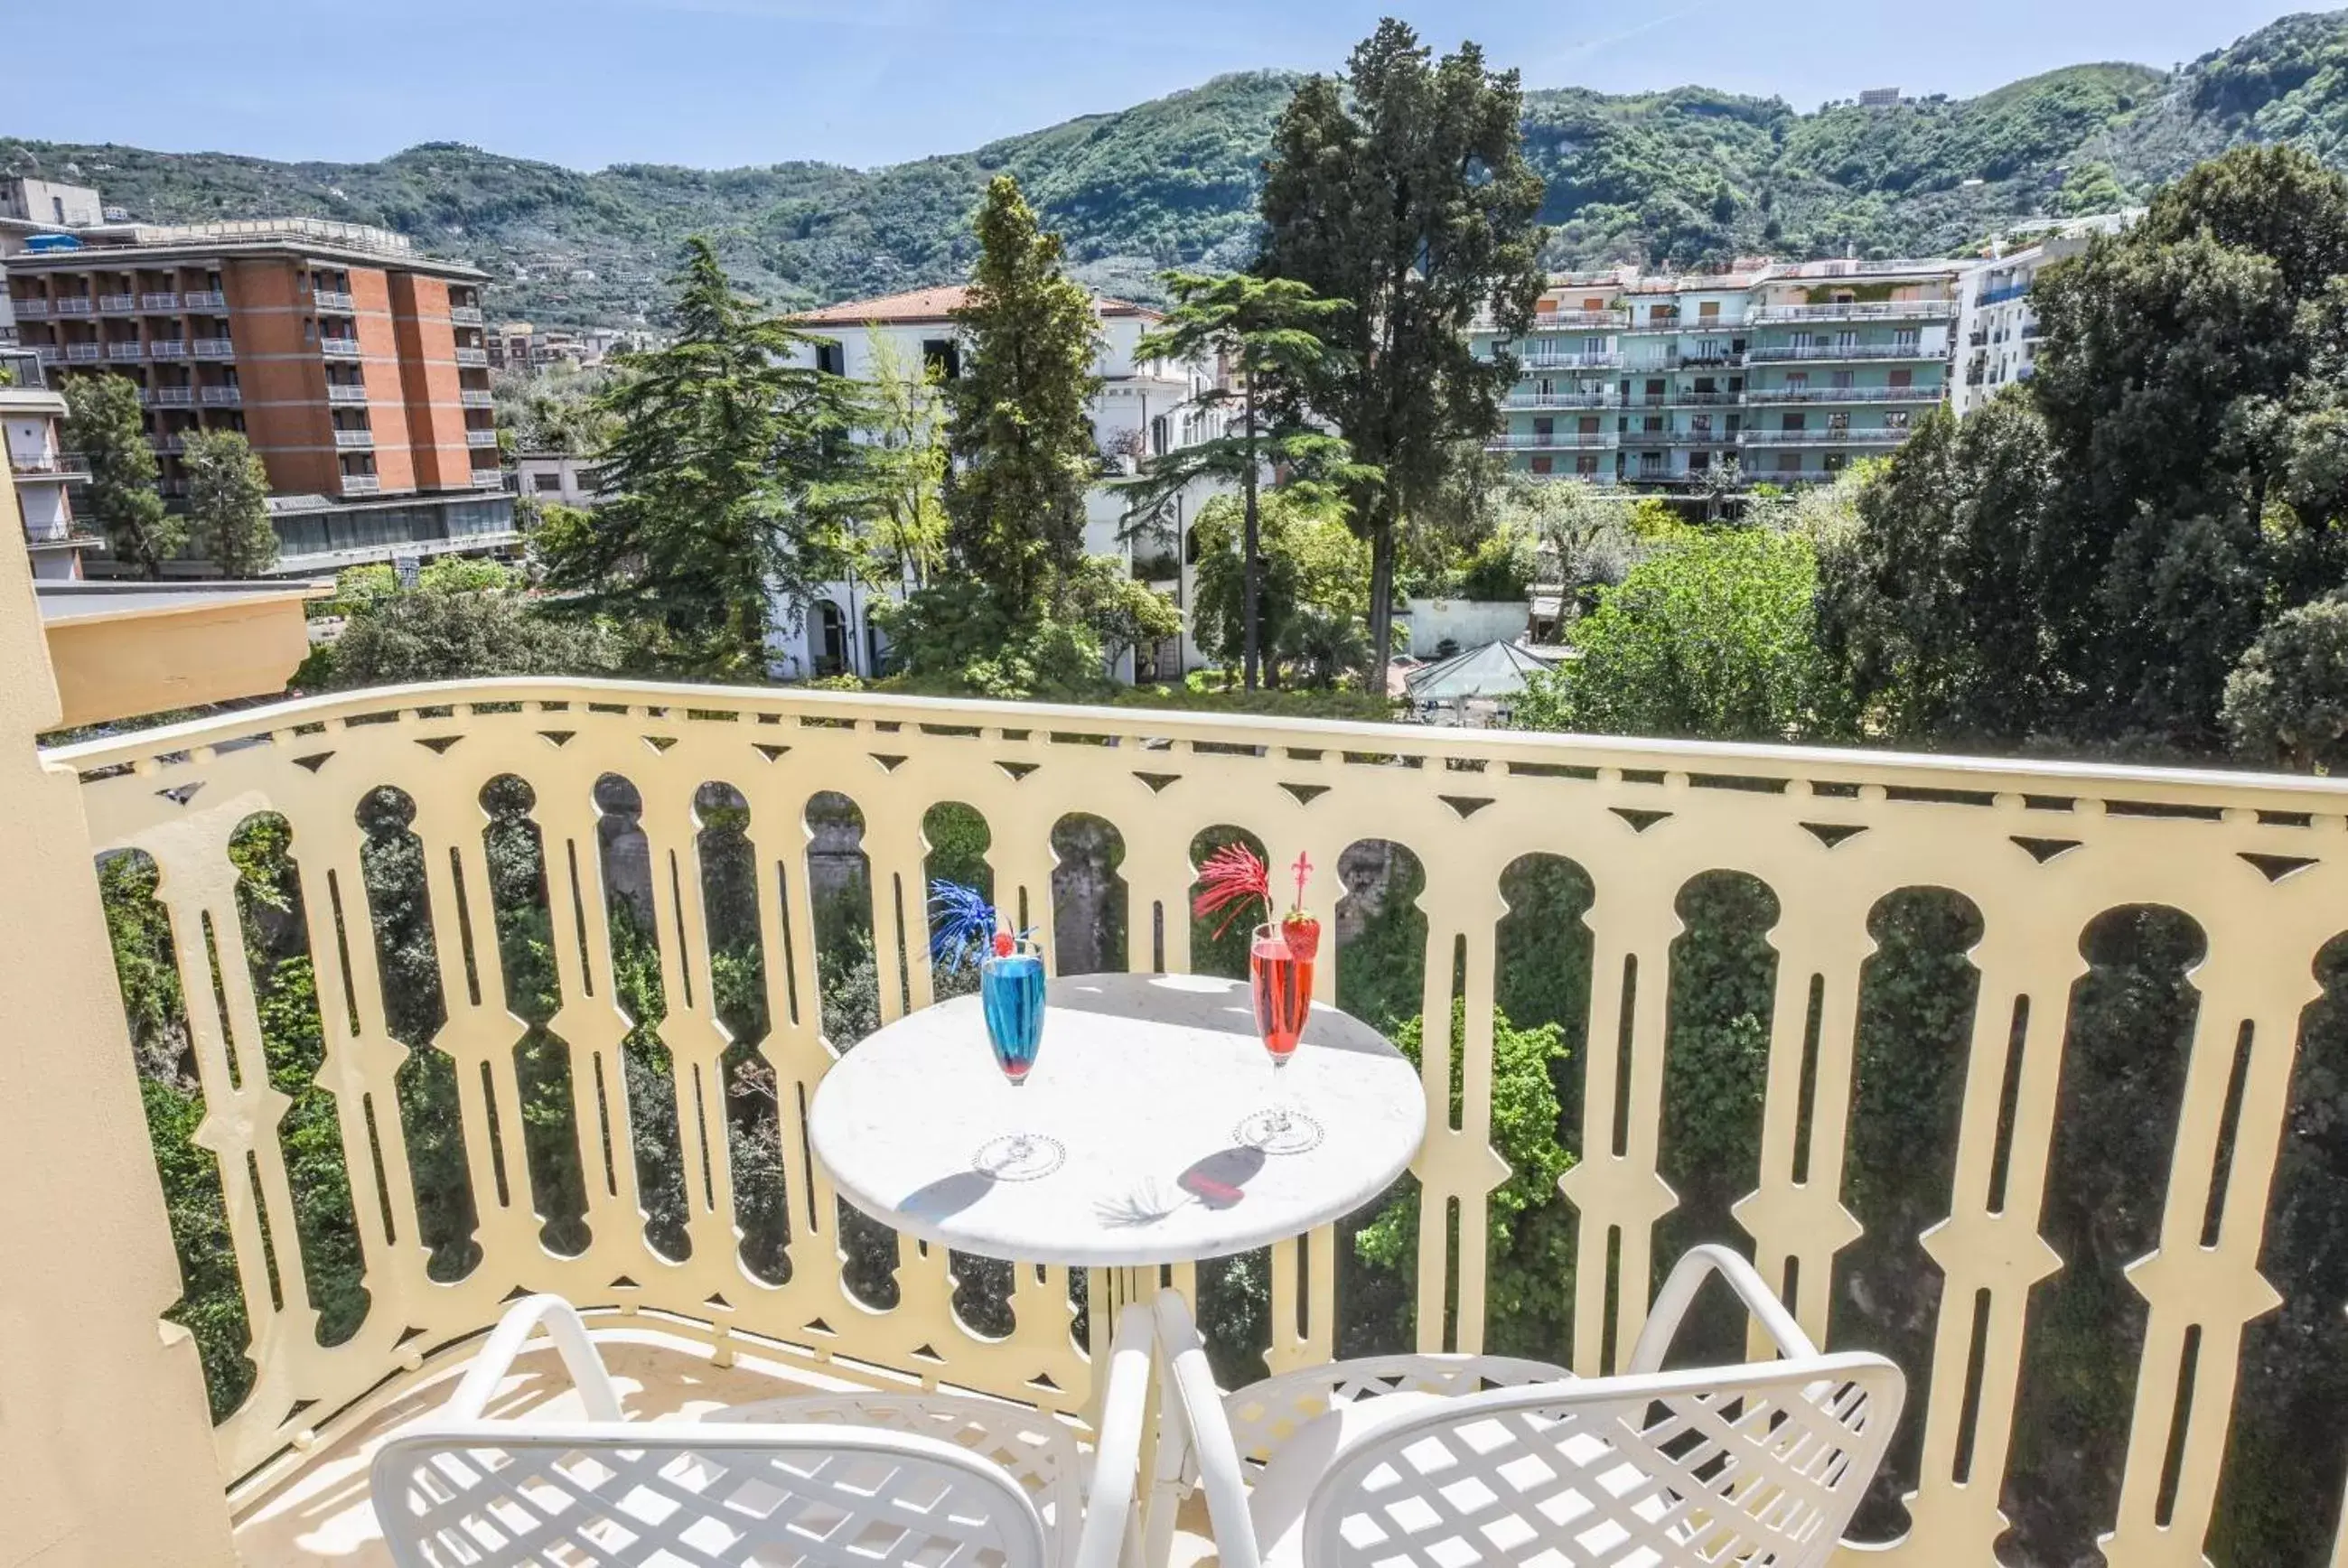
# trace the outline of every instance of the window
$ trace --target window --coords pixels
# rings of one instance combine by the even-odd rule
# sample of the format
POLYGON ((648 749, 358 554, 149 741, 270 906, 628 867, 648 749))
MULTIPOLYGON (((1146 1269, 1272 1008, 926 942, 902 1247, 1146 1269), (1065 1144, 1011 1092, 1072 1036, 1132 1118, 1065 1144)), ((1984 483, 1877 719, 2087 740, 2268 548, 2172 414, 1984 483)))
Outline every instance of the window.
POLYGON ((819 340, 816 344, 816 367, 819 373, 833 375, 844 375, 844 346, 837 341, 819 340))
POLYGON ((1858 342, 1858 333, 1852 330, 1843 330, 1837 333, 1835 339, 1835 345, 1838 350, 1848 351, 1856 348, 1858 342))
POLYGON ((1809 384, 1809 376, 1807 371, 1795 371, 1787 374, 1785 382, 1786 387, 1789 390, 1807 390, 1809 384))
POLYGON ((560 492, 561 487, 561 476, 555 472, 539 472, 532 475, 532 487, 535 492, 541 493, 560 492))
POLYGON ((1798 474, 1802 468, 1802 454, 1796 452, 1776 453, 1775 459, 1775 471, 1780 474, 1798 474))
POLYGON ((1885 428, 1905 432, 1910 427, 1910 413, 1906 410, 1895 410, 1886 413, 1885 428))
POLYGON ((1855 373, 1849 370, 1838 370, 1832 373, 1831 387, 1838 390, 1852 389, 1855 385, 1855 373))
POLYGON ((1550 454, 1534 454, 1529 460, 1530 471, 1537 475, 1548 475, 1553 472, 1553 459, 1550 454))
POLYGON ((1828 415, 1827 430, 1830 435, 1847 435, 1849 427, 1849 416, 1848 413, 1838 412, 1828 415))
POLYGON ((1653 325, 1667 325, 1676 322, 1676 307, 1658 304, 1650 307, 1649 323, 1653 325))
POLYGON ((1665 428, 1665 421, 1663 415, 1645 415, 1643 424, 1643 432, 1651 434, 1661 434, 1665 428))
POLYGON ((304 344, 314 343, 316 337, 316 324, 314 320, 305 318, 303 324, 304 344))
POLYGON ((1579 433, 1584 436, 1596 436, 1601 434, 1601 421, 1598 415, 1581 415, 1578 425, 1579 433))
POLYGON ((1533 424, 1533 434, 1538 436, 1549 436, 1554 434, 1554 419, 1549 416, 1535 417, 1533 424))
POLYGON ((1807 415, 1801 411, 1787 412, 1783 416, 1783 429, 1795 432, 1804 431, 1807 427, 1807 415))
POLYGON ((952 380, 958 378, 959 371, 958 343, 951 339, 925 339, 921 346, 924 368, 935 368, 942 379, 952 380))
POLYGON ((1888 376, 1888 384, 1893 388, 1908 388, 1913 386, 1913 370, 1906 368, 1897 368, 1890 371, 1888 376))
POLYGON ((1708 414, 1697 414, 1691 416, 1690 425, 1691 433, 1700 438, 1709 438, 1712 428, 1712 416, 1708 414))
POLYGON ((1710 465, 1710 454, 1705 452, 1695 452, 1690 454, 1687 464, 1688 472, 1692 475, 1708 472, 1710 465))
POLYGON ((1578 476, 1588 477, 1596 476, 1599 471, 1599 458, 1594 455, 1585 454, 1577 456, 1575 471, 1578 476))
POLYGON ((1912 327, 1898 329, 1895 333, 1895 343, 1898 347, 1912 352, 1918 350, 1921 343, 1921 329, 1912 327))
POLYGON ((1582 302, 1581 307, 1584 311, 1596 312, 1605 310, 1605 302, 1601 297, 1586 297, 1582 302))
POLYGON ((1602 356, 1606 349, 1606 339, 1601 336, 1589 336, 1583 340, 1583 350, 1586 354, 1592 356, 1602 356))

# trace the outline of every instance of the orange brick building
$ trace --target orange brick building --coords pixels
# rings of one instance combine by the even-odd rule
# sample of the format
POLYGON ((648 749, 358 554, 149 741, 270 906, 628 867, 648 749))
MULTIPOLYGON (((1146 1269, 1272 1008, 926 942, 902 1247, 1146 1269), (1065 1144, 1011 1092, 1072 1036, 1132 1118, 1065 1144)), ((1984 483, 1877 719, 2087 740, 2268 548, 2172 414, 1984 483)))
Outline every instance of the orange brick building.
POLYGON ((513 531, 493 425, 478 269, 421 255, 400 235, 310 219, 87 231, 74 247, 11 256, 7 282, 23 343, 54 376, 110 371, 139 384, 167 497, 186 489, 177 456, 190 431, 242 430, 268 469, 286 554, 294 569, 314 569, 414 550, 480 548, 513 531))

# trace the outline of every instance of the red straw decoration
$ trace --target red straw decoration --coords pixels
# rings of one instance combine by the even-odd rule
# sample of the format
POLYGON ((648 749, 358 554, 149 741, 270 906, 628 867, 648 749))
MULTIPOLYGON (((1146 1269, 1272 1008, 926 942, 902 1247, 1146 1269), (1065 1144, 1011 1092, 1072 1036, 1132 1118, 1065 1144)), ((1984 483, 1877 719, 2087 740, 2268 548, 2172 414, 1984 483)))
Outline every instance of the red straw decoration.
POLYGON ((1193 917, 1204 918, 1219 912, 1229 911, 1214 934, 1220 937, 1251 900, 1261 901, 1269 918, 1272 905, 1266 863, 1243 844, 1234 843, 1217 850, 1200 868, 1200 890, 1193 900, 1193 917))

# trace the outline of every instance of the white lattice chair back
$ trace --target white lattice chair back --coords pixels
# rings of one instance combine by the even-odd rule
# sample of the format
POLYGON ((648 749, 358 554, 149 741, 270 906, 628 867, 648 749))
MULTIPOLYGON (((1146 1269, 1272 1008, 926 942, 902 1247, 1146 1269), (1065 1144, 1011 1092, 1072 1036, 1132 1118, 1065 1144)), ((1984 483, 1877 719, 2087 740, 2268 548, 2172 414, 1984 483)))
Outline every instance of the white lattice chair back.
POLYGON ((1734 1563, 1742 1568, 1806 1568, 1829 1553, 1874 1474, 1901 1406, 1899 1370, 1873 1355, 1847 1356, 1511 1388, 1457 1397, 1388 1427, 1341 1457, 1314 1489, 1305 1513, 1302 1551, 1304 1568, 1461 1568, 1469 1563, 1594 1568, 1676 1568, 1734 1563))

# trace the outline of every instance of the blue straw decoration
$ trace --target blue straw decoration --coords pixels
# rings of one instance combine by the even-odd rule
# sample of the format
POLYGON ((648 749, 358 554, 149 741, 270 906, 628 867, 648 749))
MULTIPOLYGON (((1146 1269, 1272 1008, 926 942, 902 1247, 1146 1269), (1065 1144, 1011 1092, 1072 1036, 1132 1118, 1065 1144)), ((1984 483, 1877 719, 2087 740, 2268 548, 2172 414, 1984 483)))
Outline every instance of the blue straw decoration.
POLYGON ((950 972, 985 955, 997 923, 996 911, 977 888, 938 878, 930 884, 931 953, 933 967, 950 972))

